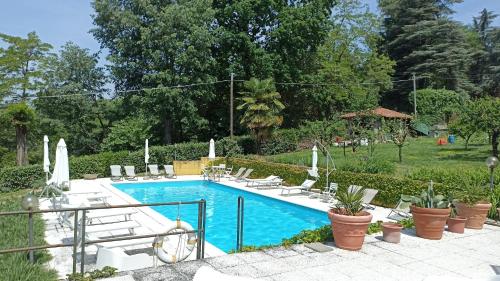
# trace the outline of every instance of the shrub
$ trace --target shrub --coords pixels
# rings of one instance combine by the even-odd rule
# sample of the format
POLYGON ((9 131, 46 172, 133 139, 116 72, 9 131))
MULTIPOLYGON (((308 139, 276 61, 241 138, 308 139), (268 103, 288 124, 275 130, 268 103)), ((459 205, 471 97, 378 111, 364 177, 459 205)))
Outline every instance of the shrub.
POLYGON ((3 168, 0 172, 0 191, 9 191, 21 189, 28 189, 33 188, 35 182, 44 179, 44 174, 43 169, 41 165, 30 165, 26 166, 16 166, 3 168))
POLYGON ((368 158, 365 160, 361 159, 357 161, 347 162, 343 165, 339 167, 340 170, 345 171, 365 173, 374 174, 392 174, 395 169, 395 165, 391 162, 386 160, 374 158, 368 158))
MULTIPOLYGON (((401 194, 414 195, 419 195, 422 191, 427 189, 428 182, 396 177, 387 175, 377 174, 356 173, 345 171, 337 171, 330 174, 330 181, 338 183, 340 187, 346 188, 350 185, 354 184, 379 190, 377 195, 374 200, 374 203, 385 207, 393 207, 398 201, 401 194)), ((306 179, 308 167, 297 166, 293 165, 268 162, 260 160, 255 160, 235 158, 227 158, 227 164, 235 169, 242 167, 255 169, 251 176, 259 178, 265 177, 271 175, 277 175, 284 179, 285 183, 289 185, 299 185, 306 179)), ((313 188, 321 188, 326 186, 326 182, 325 169, 319 168, 320 178, 313 188)), ((433 188, 440 193, 447 194, 453 189, 451 186, 435 183, 433 188)))
MULTIPOLYGON (((463 168, 452 169, 442 168, 421 168, 416 170, 408 175, 409 178, 429 181, 430 180, 444 184, 449 185, 453 185, 465 182, 473 184, 482 185, 487 185, 489 182, 489 171, 485 168, 483 169, 463 167, 463 168)), ((500 169, 495 171, 495 182, 500 182, 500 169)))

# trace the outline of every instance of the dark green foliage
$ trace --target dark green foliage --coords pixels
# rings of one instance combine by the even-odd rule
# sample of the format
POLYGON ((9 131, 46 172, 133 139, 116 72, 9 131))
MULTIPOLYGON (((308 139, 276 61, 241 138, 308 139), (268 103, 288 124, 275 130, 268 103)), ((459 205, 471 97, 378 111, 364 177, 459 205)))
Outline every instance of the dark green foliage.
MULTIPOLYGON (((409 174, 408 173, 408 177, 415 180, 419 180, 428 181, 432 180, 436 182, 442 183, 450 186, 460 184, 458 183, 468 182, 472 184, 483 185, 487 185, 489 180, 489 173, 487 169, 477 169, 463 167, 458 169, 449 169, 442 167, 444 168, 421 168, 409 174)), ((500 171, 497 170, 495 173, 495 182, 500 182, 500 171)))
MULTIPOLYGON (((432 126, 433 125, 441 123, 447 123, 452 115, 454 113, 463 106, 468 97, 466 94, 460 94, 454 91, 442 89, 424 89, 416 91, 417 103, 418 120, 424 123, 432 126)), ((409 96, 409 101, 412 107, 414 106, 413 100, 414 102, 413 91, 409 96)))
POLYGON ((490 190, 488 186, 484 185, 479 185, 474 183, 466 182, 462 182, 460 183, 456 183, 460 186, 460 190, 453 192, 452 196, 454 200, 458 200, 459 202, 464 203, 470 206, 474 205, 481 202, 489 202, 490 198, 490 190))
POLYGON ((79 273, 72 274, 68 274, 67 276, 68 281, 92 281, 98 279, 104 278, 108 278, 114 276, 117 270, 116 268, 106 266, 101 269, 101 270, 97 269, 83 274, 79 273))
MULTIPOLYGON (((51 258, 47 251, 35 251, 35 264, 30 264, 26 253, 4 254, 0 255, 0 279, 8 281, 53 281, 57 280, 57 273, 52 270, 48 270, 44 264, 51 258)), ((0 249, 4 249, 22 247, 28 247, 28 234, 27 230, 28 220, 28 215, 18 215, 16 216, 4 216, 0 217, 0 245, 0 249)), ((0 193, 0 211, 17 211, 21 210, 20 202, 22 197, 28 192, 19 190, 18 192, 0 193)), ((34 215, 34 245, 45 245, 44 236, 44 222, 40 215, 34 215)))
POLYGON ((40 165, 27 165, 29 166, 13 167, 7 167, 0 170, 0 191, 4 192, 9 191, 21 189, 31 189, 35 187, 35 183, 46 177, 43 171, 43 167, 40 165))
MULTIPOLYGON (((330 181, 338 183, 341 188, 346 188, 350 185, 359 185, 364 187, 380 190, 374 200, 374 203, 386 207, 394 207, 398 200, 401 194, 415 195, 419 195, 422 191, 427 189, 428 182, 421 181, 379 174, 373 174, 355 173, 343 171, 334 171, 330 176, 330 181)), ((299 185, 306 179, 308 167, 294 166, 296 165, 281 164, 248 159, 228 158, 228 165, 233 166, 235 170, 240 167, 253 168, 252 177, 259 178, 266 177, 272 174, 282 177, 287 185, 299 185)), ((441 193, 446 194, 455 189, 457 185, 445 185, 436 183, 433 187, 441 193)), ((319 181, 315 184, 314 188, 323 188, 326 184, 325 169, 319 168, 320 177, 319 181)))
POLYGON ((281 244, 286 247, 290 246, 294 244, 298 244, 318 242, 333 241, 332 229, 330 225, 326 225, 319 228, 312 230, 304 230, 288 239, 284 239, 281 244))

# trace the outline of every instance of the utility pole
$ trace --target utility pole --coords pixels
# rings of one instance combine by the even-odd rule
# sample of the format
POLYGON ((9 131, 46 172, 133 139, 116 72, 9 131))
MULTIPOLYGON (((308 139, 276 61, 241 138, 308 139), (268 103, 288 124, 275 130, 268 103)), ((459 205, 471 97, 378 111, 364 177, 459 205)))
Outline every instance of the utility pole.
POLYGON ((230 136, 232 139, 233 135, 233 104, 234 96, 233 91, 234 73, 231 73, 230 90, 230 136))
POLYGON ((414 115, 416 119, 417 117, 417 107, 416 90, 416 78, 415 73, 412 74, 413 84, 413 94, 414 98, 413 96, 414 106, 414 115))

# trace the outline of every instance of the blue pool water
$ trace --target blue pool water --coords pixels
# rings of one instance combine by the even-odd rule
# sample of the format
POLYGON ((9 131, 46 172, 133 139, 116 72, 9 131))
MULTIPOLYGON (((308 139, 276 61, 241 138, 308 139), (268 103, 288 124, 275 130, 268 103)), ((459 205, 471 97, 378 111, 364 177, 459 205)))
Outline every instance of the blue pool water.
MULTIPOLYGON (((118 183, 112 185, 142 203, 193 201, 203 199, 207 201, 206 216, 206 240, 226 252, 236 247, 236 226, 237 200, 238 196, 243 196, 245 200, 244 213, 244 245, 254 245, 259 246, 279 243, 284 238, 288 238, 306 229, 314 229, 329 223, 326 213, 316 210, 233 188, 217 183, 199 180, 195 181, 158 182, 148 183, 118 183)), ((181 220, 186 221, 196 229, 197 223, 197 215, 198 205, 184 205, 180 207, 181 220)), ((161 206, 152 208, 171 220, 175 220, 177 216, 177 206, 161 206)))

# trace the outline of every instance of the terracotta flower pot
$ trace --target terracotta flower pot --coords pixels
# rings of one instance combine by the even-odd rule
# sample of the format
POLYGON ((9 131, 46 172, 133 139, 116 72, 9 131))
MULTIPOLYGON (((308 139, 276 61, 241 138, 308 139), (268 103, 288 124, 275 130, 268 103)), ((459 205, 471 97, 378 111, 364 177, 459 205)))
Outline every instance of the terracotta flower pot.
POLYGON ((467 218, 465 226, 466 228, 475 229, 482 229, 487 217, 488 212, 491 207, 491 203, 478 203, 472 206, 462 203, 456 203, 457 215, 467 218))
POLYGON ((382 224, 383 236, 383 240, 390 243, 400 243, 401 231, 403 227, 400 223, 398 223, 386 222, 382 224))
POLYGON ((369 212, 364 211, 360 214, 356 216, 349 216, 336 213, 334 210, 330 210, 328 213, 329 218, 331 222, 334 239, 336 246, 342 249, 349 250, 357 250, 361 249, 363 244, 366 232, 371 221, 373 216, 369 212))
POLYGON ((434 240, 440 240, 443 234, 447 219, 449 217, 451 210, 450 208, 445 209, 429 208, 424 208, 413 206, 410 207, 413 217, 416 231, 416 235, 422 238, 434 240))
POLYGON ((464 233, 465 223, 466 225, 467 218, 459 216, 451 218, 448 218, 447 223, 447 230, 450 232, 462 234, 464 233))

